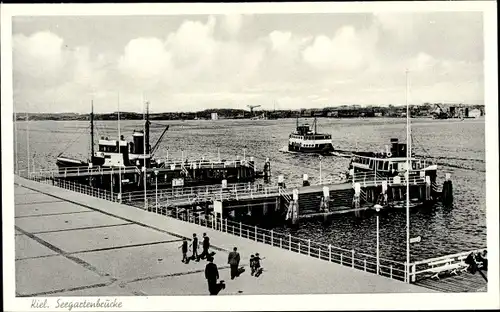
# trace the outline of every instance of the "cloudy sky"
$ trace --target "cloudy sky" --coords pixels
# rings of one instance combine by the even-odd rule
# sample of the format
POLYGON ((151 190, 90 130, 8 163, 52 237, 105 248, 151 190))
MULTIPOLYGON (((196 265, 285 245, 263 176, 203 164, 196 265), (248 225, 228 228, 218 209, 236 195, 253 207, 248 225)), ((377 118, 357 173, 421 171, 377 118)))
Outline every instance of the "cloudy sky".
POLYGON ((272 109, 325 107, 346 104, 376 105, 403 104, 405 100, 405 67, 410 71, 410 102, 416 104, 427 102, 458 102, 483 104, 483 22, 481 13, 455 12, 420 13, 342 14, 179 15, 175 16, 153 16, 13 17, 13 69, 14 101, 16 111, 49 112, 87 112, 93 97, 96 112, 116 111, 119 103, 122 111, 142 111, 142 94, 150 101, 152 111, 191 111, 209 108, 245 108, 250 104, 272 109))

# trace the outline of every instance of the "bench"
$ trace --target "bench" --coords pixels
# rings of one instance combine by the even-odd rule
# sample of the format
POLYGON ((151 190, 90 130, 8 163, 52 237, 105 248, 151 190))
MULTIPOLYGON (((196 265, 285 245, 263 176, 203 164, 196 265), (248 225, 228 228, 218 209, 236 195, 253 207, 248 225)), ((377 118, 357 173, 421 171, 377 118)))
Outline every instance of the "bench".
POLYGON ((452 263, 453 259, 450 259, 446 261, 440 261, 432 263, 429 263, 429 265, 434 266, 430 269, 426 271, 433 273, 431 274, 434 274, 430 277, 433 278, 439 279, 439 275, 448 272, 451 274, 457 275, 459 272, 463 272, 466 271, 469 265, 462 261, 460 262, 452 263), (440 266, 436 266, 443 263, 446 265, 440 266))

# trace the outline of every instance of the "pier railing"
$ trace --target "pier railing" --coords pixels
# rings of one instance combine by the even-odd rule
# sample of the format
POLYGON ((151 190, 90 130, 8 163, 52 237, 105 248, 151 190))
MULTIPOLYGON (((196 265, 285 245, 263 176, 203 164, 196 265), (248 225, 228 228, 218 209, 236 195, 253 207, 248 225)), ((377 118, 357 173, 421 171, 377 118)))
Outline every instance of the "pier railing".
POLYGON ((175 218, 183 221, 192 223, 207 227, 212 229, 270 245, 274 247, 285 249, 294 252, 327 261, 336 263, 356 269, 376 274, 378 269, 378 274, 390 278, 405 281, 406 271, 406 267, 405 263, 381 258, 377 267, 377 257, 350 249, 346 249, 335 246, 297 237, 277 231, 265 229, 255 226, 248 225, 230 220, 226 218, 217 217, 211 214, 205 215, 199 212, 183 209, 175 209, 163 206, 152 210, 152 212, 175 218))
MULTIPOLYGON (((382 182, 385 181, 387 182, 388 186, 397 185, 406 185, 407 181, 406 176, 386 177, 382 176, 379 172, 367 172, 365 173, 357 173, 353 175, 351 179, 353 187, 355 183, 360 183, 361 187, 369 187, 382 185, 382 182)), ((423 177, 418 174, 411 174, 408 180, 410 184, 421 184, 426 182, 425 177, 423 177)))
POLYGON ((450 274, 454 275, 464 271, 470 266, 464 262, 469 254, 475 254, 486 252, 486 248, 464 252, 458 253, 417 261, 411 264, 409 275, 411 282, 413 282, 430 277, 433 278, 438 278, 442 274, 450 274))

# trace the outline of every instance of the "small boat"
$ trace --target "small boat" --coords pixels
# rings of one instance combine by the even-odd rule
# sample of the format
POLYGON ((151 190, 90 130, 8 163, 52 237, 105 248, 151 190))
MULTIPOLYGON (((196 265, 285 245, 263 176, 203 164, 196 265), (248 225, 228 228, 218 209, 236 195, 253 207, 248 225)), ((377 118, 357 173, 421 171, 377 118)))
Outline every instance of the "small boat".
POLYGON ((332 142, 332 138, 330 134, 322 134, 317 132, 317 121, 315 117, 313 127, 308 124, 304 124, 300 125, 298 119, 297 120, 296 131, 289 135, 288 152, 310 153, 314 153, 324 155, 330 155, 334 150, 332 142))

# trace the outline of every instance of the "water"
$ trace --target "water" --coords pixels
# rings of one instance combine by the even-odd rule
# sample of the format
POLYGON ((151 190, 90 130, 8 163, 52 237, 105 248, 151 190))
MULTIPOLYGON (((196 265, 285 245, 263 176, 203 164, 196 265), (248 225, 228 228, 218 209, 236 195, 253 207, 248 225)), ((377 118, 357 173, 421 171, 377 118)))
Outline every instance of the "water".
MULTIPOLYGON (((440 168, 438 182, 442 182, 446 171, 451 173, 454 189, 454 206, 448 209, 438 205, 432 208, 411 211, 411 237, 421 236, 423 241, 411 245, 412 261, 420 259, 484 247, 486 243, 485 162, 485 119, 471 120, 443 120, 413 119, 412 123, 413 149, 416 154, 441 157, 440 161, 454 166, 440 168), (455 167, 471 168, 466 170, 455 167)), ((224 158, 229 159, 237 156, 255 157, 258 166, 262 169, 265 158, 270 158, 272 173, 275 180, 280 173, 284 175, 287 186, 301 186, 303 174, 308 174, 311 183, 319 182, 320 160, 318 156, 283 153, 279 150, 287 145, 288 135, 295 128, 295 120, 280 120, 154 121, 151 127, 151 141, 153 146, 166 124, 171 125, 156 154, 157 157, 179 157, 183 154, 189 158, 216 158, 218 153, 224 158)), ((36 170, 43 168, 54 168, 57 155, 64 151, 64 155, 86 159, 90 150, 89 123, 84 121, 34 121, 29 123, 30 132, 30 153, 35 160, 29 165, 36 170)), ((393 136, 406 141, 405 119, 319 119, 318 132, 331 133, 335 148, 347 150, 382 150, 393 136)), ((299 229, 293 231, 287 228, 275 229, 301 237, 341 247, 375 254, 376 234, 376 217, 370 214, 358 219, 351 214, 335 216, 332 225, 325 227, 318 221, 302 221, 299 229)), ((380 216, 380 235, 381 257, 403 261, 406 256, 406 218, 404 210, 386 212, 380 216)), ((338 177, 339 173, 346 171, 349 160, 335 157, 324 157, 321 162, 322 179, 338 177)), ((26 122, 18 122, 18 164, 20 169, 26 169, 26 122)), ((117 138, 117 123, 112 121, 97 121, 96 126, 96 137, 106 136, 117 138)), ((121 133, 128 139, 134 129, 142 129, 142 121, 121 121, 121 133)))

